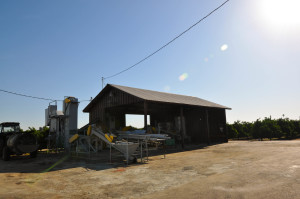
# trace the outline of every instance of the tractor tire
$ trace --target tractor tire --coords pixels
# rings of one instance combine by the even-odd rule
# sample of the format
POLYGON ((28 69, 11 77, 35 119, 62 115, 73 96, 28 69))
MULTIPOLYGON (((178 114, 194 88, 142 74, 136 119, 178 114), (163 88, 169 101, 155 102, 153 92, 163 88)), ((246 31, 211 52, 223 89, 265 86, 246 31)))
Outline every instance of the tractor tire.
POLYGON ((9 150, 7 146, 4 146, 2 152, 2 158, 4 161, 8 161, 10 158, 10 154, 9 150))
POLYGON ((3 138, 0 137, 0 154, 2 154, 2 151, 4 146, 4 142, 3 138))
POLYGON ((30 153, 30 157, 32 158, 36 158, 37 156, 38 151, 37 150, 35 151, 30 153))

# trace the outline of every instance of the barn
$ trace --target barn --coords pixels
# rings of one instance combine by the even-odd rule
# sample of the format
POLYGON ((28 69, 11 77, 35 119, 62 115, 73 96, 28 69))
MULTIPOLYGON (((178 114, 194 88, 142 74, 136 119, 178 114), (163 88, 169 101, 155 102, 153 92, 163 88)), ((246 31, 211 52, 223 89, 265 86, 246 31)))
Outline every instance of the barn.
POLYGON ((113 129, 120 130, 126 125, 126 114, 131 114, 144 115, 144 125, 147 129, 147 115, 150 116, 150 126, 154 127, 162 132, 170 131, 178 135, 184 143, 206 143, 227 142, 226 115, 226 110, 231 108, 219 104, 195 97, 181 95, 155 91, 117 85, 107 84, 103 90, 84 108, 83 112, 89 113, 89 124, 104 125, 113 131, 113 129))

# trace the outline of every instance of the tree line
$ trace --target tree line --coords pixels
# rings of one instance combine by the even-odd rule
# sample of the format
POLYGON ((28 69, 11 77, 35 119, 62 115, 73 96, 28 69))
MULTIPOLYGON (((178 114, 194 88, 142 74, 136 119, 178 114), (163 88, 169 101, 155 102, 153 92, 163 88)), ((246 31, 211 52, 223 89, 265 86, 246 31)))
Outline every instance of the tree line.
POLYGON ((21 132, 30 133, 34 135, 37 139, 40 145, 40 149, 45 148, 47 148, 47 141, 46 139, 49 134, 49 127, 43 126, 45 127, 38 128, 40 129, 35 129, 34 127, 30 127, 26 130, 25 131, 21 129, 20 130, 21 132))
POLYGON ((266 138, 271 139, 292 139, 300 137, 300 120, 293 120, 288 118, 284 118, 284 114, 283 117, 278 119, 272 119, 271 116, 263 119, 258 119, 254 122, 236 121, 232 124, 227 124, 228 138, 233 139, 262 139, 266 138))
MULTIPOLYGON (((300 137, 300 120, 295 120, 287 118, 284 118, 284 114, 283 117, 278 119, 272 119, 271 116, 263 119, 257 119, 256 121, 252 122, 241 121, 237 120, 232 124, 227 123, 227 130, 229 139, 262 139, 266 138, 271 139, 292 139, 300 137)), ((43 147, 45 147, 47 143, 45 138, 49 135, 49 127, 43 127, 39 129, 35 129, 34 127, 29 127, 29 129, 25 131, 21 130, 22 132, 26 132, 34 134, 36 136, 43 147)))

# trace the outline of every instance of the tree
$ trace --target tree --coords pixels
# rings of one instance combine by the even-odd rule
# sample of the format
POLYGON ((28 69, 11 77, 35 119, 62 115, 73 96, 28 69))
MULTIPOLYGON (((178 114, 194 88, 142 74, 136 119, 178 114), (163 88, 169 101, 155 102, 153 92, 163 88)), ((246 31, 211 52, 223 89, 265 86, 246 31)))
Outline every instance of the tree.
POLYGON ((284 114, 282 118, 276 119, 272 119, 272 117, 265 117, 263 120, 259 119, 251 123, 252 122, 242 122, 238 120, 236 121, 232 124, 227 124, 228 132, 228 137, 231 138, 239 138, 244 137, 257 139, 270 138, 268 139, 276 138, 280 139, 282 138, 286 138, 290 139, 295 137, 300 136, 300 120, 291 120, 288 118, 284 118, 284 114))
POLYGON ((49 128, 45 126, 41 128, 39 129, 41 130, 38 130, 33 127, 29 127, 28 130, 25 131, 25 133, 32 133, 37 139, 40 145, 40 148, 45 148, 47 147, 47 143, 46 138, 49 134, 49 128))
POLYGON ((238 136, 238 132, 234 127, 233 125, 227 123, 228 137, 229 138, 233 139, 231 138, 237 138, 238 136))

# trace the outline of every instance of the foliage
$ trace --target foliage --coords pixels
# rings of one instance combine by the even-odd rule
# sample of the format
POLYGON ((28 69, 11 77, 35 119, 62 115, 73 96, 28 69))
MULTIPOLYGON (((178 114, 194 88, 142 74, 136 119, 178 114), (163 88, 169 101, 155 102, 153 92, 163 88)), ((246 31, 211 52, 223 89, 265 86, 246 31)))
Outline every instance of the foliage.
POLYGON ((291 120, 283 117, 278 119, 272 119, 270 115, 270 117, 265 117, 263 120, 259 119, 253 122, 246 122, 236 121, 232 124, 227 124, 228 138, 235 139, 241 139, 239 138, 248 139, 262 139, 267 138, 271 139, 275 138, 280 139, 292 139, 300 136, 300 120, 291 120))
POLYGON ((45 126, 43 127, 38 130, 33 127, 29 127, 28 130, 25 131, 21 130, 21 132, 30 133, 32 133, 37 139, 40 145, 40 148, 45 148, 47 147, 47 143, 46 138, 49 134, 49 128, 45 126))

